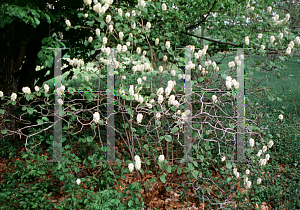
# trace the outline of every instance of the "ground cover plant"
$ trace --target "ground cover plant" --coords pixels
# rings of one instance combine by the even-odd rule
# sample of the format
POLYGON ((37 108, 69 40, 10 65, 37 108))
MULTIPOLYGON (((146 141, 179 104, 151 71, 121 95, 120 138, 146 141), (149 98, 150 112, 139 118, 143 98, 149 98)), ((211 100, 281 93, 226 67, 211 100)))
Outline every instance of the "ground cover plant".
MULTIPOLYGON (((266 68, 273 70, 279 77, 285 60, 299 44, 299 37, 286 30, 283 41, 276 44, 272 36, 256 41, 245 35, 245 45, 254 47, 253 51, 247 51, 243 57, 227 57, 227 61, 207 45, 203 44, 198 52, 191 46, 192 62, 183 64, 177 61, 177 69, 171 60, 183 54, 175 52, 172 41, 176 36, 171 33, 160 37, 151 27, 151 23, 140 23, 133 17, 141 16, 145 17, 149 12, 158 10, 158 16, 168 12, 171 4, 139 1, 136 12, 122 14, 125 8, 114 8, 111 0, 105 2, 104 10, 98 2, 84 1, 87 14, 79 13, 82 19, 89 17, 101 22, 100 29, 93 30, 98 39, 89 36, 84 42, 85 46, 94 45, 96 50, 101 44, 102 60, 95 64, 100 74, 89 72, 92 77, 82 74, 74 75, 71 80, 67 76, 63 81, 63 86, 55 90, 55 94, 63 97, 54 102, 54 84, 46 84, 41 88, 37 86, 32 94, 30 87, 24 87, 21 94, 29 103, 20 107, 16 111, 26 122, 37 123, 36 126, 29 126, 25 141, 18 145, 11 145, 7 140, 1 142, 6 150, 2 152, 3 158, 1 180, 1 204, 4 208, 81 209, 181 209, 190 207, 190 209, 245 208, 249 209, 260 208, 299 208, 297 187, 299 174, 296 151, 283 163, 282 158, 276 159, 273 152, 279 156, 284 152, 278 144, 283 136, 288 138, 287 147, 297 147, 296 133, 291 139, 287 130, 277 128, 295 120, 292 110, 278 107, 274 112, 273 104, 264 105, 266 96, 273 103, 275 96, 278 103, 283 99, 268 90, 266 86, 259 87, 265 92, 257 91, 259 83, 258 77, 252 80, 253 72, 266 68), (246 105, 251 108, 247 110, 247 122, 246 155, 254 164, 235 163, 230 161, 235 159, 235 110, 223 102, 233 99, 234 94, 208 93, 197 94, 205 111, 197 118, 202 107, 193 105, 192 116, 194 130, 192 151, 195 155, 190 162, 183 161, 179 163, 184 153, 184 130, 183 123, 187 118, 184 105, 184 84, 189 78, 183 70, 193 70, 193 87, 198 87, 238 90, 240 85, 234 80, 236 71, 245 63, 246 69, 246 105), (105 93, 74 93, 75 90, 83 91, 95 88, 104 92, 108 78, 106 68, 110 63, 109 56, 113 47, 117 49, 118 61, 114 63, 116 79, 115 83, 116 135, 116 162, 99 162, 106 159, 107 150, 104 145, 108 144, 105 132, 109 116, 105 116, 107 101, 105 93), (63 110, 62 129, 62 146, 63 162, 53 161, 53 115, 54 103, 58 103, 63 110), (287 47, 286 54, 269 60, 262 45, 268 48, 287 47), (109 45, 106 35, 109 30, 120 44, 109 45), (289 179, 284 172, 272 171, 278 167, 294 175, 289 179), (111 7, 112 16, 104 14, 111 7), (115 34, 111 29, 112 20, 116 30, 115 34), (154 45, 155 53, 147 45, 154 45), (154 9, 145 11, 151 5, 154 9), (37 101, 30 102, 34 97, 37 101)), ((289 20, 288 14, 280 23, 277 16, 270 21, 270 25, 279 25, 277 29, 285 30, 279 26, 289 20)), ((67 62, 74 67, 83 67, 83 61, 73 58, 67 62)), ((65 22, 68 30, 82 29, 80 25, 74 27, 68 18, 65 22)), ((246 8, 249 16, 254 15, 251 5, 239 4, 246 8)), ((13 94, 7 104, 16 105, 17 96, 13 94)), ((3 130, 1 134, 7 134, 8 130, 3 130)), ((88 24, 94 27, 94 22, 88 24)), ((2 96, 3 100, 8 96, 2 96)))

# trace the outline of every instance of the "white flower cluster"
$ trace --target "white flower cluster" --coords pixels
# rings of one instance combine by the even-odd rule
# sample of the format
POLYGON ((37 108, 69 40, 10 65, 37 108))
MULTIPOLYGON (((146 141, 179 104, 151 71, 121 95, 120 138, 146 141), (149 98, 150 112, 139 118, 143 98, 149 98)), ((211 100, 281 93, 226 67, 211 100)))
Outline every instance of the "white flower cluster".
POLYGON ((45 93, 47 94, 49 90, 49 87, 46 83, 44 86, 45 93))
POLYGON ((233 174, 237 177, 235 178, 239 178, 239 172, 237 172, 237 168, 234 168, 233 170, 233 174))
POLYGON ((0 91, 0 97, 4 97, 2 96, 4 95, 2 91, 0 91))
POLYGON ((195 69, 195 65, 194 62, 193 64, 191 60, 186 66, 186 69, 195 69))
POLYGON ((164 2, 162 5, 162 10, 165 11, 167 10, 167 6, 164 2))
POLYGON ((73 59, 69 61, 69 65, 73 66, 74 67, 83 67, 84 65, 84 61, 81 59, 73 58, 75 59, 73 59))
POLYGON ((251 187, 252 182, 250 181, 248 181, 248 177, 247 176, 244 180, 244 184, 246 187, 246 189, 252 188, 251 187))
POLYGON ((287 23, 290 18, 290 14, 286 14, 284 19, 283 19, 279 21, 279 15, 277 14, 273 17, 272 18, 274 25, 276 25, 280 26, 287 23))
POLYGON ((155 45, 158 45, 159 43, 159 38, 156 38, 155 41, 155 45))
POLYGON ((229 68, 233 68, 235 66, 235 62, 234 61, 230 61, 228 64, 228 65, 229 68))
POLYGON ((248 45, 249 45, 249 36, 246 36, 245 39, 245 44, 248 45))
POLYGON ((258 33, 258 39, 262 39, 263 35, 261 32, 259 35, 258 33))
POLYGON ((93 120, 96 124, 99 123, 100 117, 100 116, 99 112, 95 112, 93 115, 93 120))
POLYGON ((137 155, 134 157, 135 161, 135 166, 136 170, 140 170, 141 168, 141 160, 139 156, 137 155))
POLYGON ((166 41, 166 44, 165 44, 167 51, 170 47, 170 41, 166 41))
POLYGON ((275 40, 275 37, 272 35, 270 38, 270 43, 272 43, 273 44, 275 40))
POLYGON ((140 124, 142 121, 143 115, 142 114, 138 114, 137 117, 137 122, 140 124))
POLYGON ((158 162, 163 162, 165 158, 164 155, 160 155, 158 159, 160 161, 158 162))
POLYGON ((76 182, 78 185, 82 182, 81 181, 80 179, 77 179, 76 182))
POLYGON ((138 6, 140 6, 144 8, 146 5, 145 1, 143 0, 138 0, 138 6))
POLYGON ((146 26, 146 30, 150 30, 151 27, 151 23, 149 22, 147 22, 146 26))
POLYGON ((15 101, 17 98, 17 94, 16 93, 12 93, 11 98, 12 101, 15 101))
POLYGON ((131 173, 134 169, 134 164, 133 163, 129 163, 128 167, 130 172, 131 173))
POLYGON ((233 79, 229 76, 227 76, 226 79, 226 86, 229 91, 233 85, 235 88, 236 89, 240 88, 239 87, 239 82, 238 82, 234 79, 233 79))
POLYGON ((70 28, 71 24, 70 21, 67 19, 66 18, 65 22, 68 28, 69 26, 70 28))
POLYGON ((219 100, 217 100, 217 96, 215 95, 212 96, 213 103, 215 103, 219 100))
POLYGON ((29 95, 31 92, 30 88, 28 87, 23 87, 22 90, 25 94, 29 95))
POLYGON ((226 156, 223 156, 221 159, 222 163, 223 162, 226 160, 226 156))
POLYGON ((254 147, 255 142, 253 138, 250 138, 249 142, 251 147, 254 147))

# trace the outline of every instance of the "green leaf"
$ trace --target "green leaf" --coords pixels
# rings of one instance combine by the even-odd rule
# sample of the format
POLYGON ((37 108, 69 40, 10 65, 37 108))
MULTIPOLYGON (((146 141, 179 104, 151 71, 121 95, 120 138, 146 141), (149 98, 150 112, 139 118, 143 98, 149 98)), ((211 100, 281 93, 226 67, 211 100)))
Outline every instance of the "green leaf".
POLYGON ((166 141, 171 142, 172 141, 172 137, 170 135, 166 135, 165 138, 166 141))
POLYGON ((162 183, 166 183, 166 177, 165 179, 166 174, 165 173, 160 176, 160 181, 161 179, 162 183))
POLYGON ((172 168, 169 164, 167 168, 168 169, 166 169, 168 173, 171 173, 172 168))
POLYGON ((7 130, 1 130, 2 135, 3 134, 7 134, 7 130))
POLYGON ((49 121, 49 119, 45 116, 41 118, 45 121, 49 121))
POLYGON ((227 168, 230 169, 232 168, 232 164, 229 162, 227 162, 226 165, 227 168))
POLYGON ((38 124, 42 124, 43 122, 43 120, 39 119, 37 121, 38 124))
POLYGON ((33 108, 29 107, 31 108, 28 108, 28 112, 29 114, 33 114, 33 108))
POLYGON ((131 199, 128 203, 129 208, 130 207, 134 205, 134 203, 131 199))
POLYGON ((132 116, 133 116, 134 111, 130 110, 129 112, 128 110, 128 114, 132 116))
POLYGON ((92 136, 88 136, 87 138, 87 142, 92 142, 93 141, 93 137, 92 136))
POLYGON ((178 167, 177 172, 177 173, 179 176, 182 172, 182 168, 178 167))
POLYGON ((169 186, 166 188, 167 192, 171 192, 172 191, 172 187, 169 186))
POLYGON ((201 77, 199 79, 198 77, 198 82, 201 82, 205 80, 203 79, 205 78, 201 77))
POLYGON ((24 106, 22 107, 22 111, 25 111, 27 108, 28 107, 24 106))
POLYGON ((281 56, 279 56, 279 58, 281 61, 285 61, 285 58, 281 56))
MULTIPOLYGON (((105 27, 105 23, 104 22, 101 22, 100 27, 102 29, 105 27)), ((118 25, 116 24, 116 25, 118 25)), ((116 27, 117 27, 117 26, 116 27)))
POLYGON ((191 174, 195 177, 193 178, 197 178, 198 176, 198 172, 199 171, 195 170, 191 172, 193 173, 191 174))
POLYGON ((179 129, 178 127, 173 127, 171 130, 172 133, 176 133, 179 129))
POLYGON ((152 184, 156 182, 157 178, 156 180, 156 177, 154 177, 150 180, 150 184, 151 182, 152 184))

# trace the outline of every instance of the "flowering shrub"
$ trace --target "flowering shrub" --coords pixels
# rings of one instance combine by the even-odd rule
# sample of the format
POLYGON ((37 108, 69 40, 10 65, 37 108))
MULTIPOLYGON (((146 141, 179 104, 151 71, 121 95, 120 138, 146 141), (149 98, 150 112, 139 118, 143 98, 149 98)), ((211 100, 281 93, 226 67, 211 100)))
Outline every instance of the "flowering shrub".
MULTIPOLYGON (((197 74, 191 79, 190 75, 178 74, 178 81, 176 77, 176 71, 171 68, 173 58, 180 54, 175 52, 176 43, 171 34, 166 42, 165 37, 153 37, 152 33, 158 36, 151 27, 151 22, 139 22, 139 18, 146 17, 146 8, 151 4, 157 6, 154 2, 139 1, 136 10, 126 11, 124 20, 122 8, 114 8, 113 1, 94 2, 91 11, 87 9, 92 5, 92 1, 84 0, 86 14, 83 18, 94 18, 96 22, 100 22, 100 27, 95 23, 94 35, 90 35, 87 39, 86 46, 91 45, 100 50, 102 58, 101 65, 114 65, 115 76, 120 78, 116 83, 116 105, 122 113, 124 124, 124 133, 118 132, 132 160, 125 161, 128 166, 126 172, 135 173, 140 177, 147 171, 156 170, 162 183, 166 184, 173 171, 177 172, 173 177, 182 173, 182 165, 170 164, 170 155, 167 147, 165 154, 160 154, 150 143, 158 144, 162 147, 176 144, 182 146, 184 122, 190 120, 197 122, 197 116, 202 115, 206 119, 193 128, 196 132, 191 136, 196 139, 191 149, 197 153, 190 163, 186 164, 185 172, 190 172, 188 177, 191 183, 201 179, 205 185, 212 184, 222 190, 220 186, 230 185, 232 181, 239 183, 241 178, 244 178, 244 186, 250 193, 254 184, 260 185, 264 180, 254 172, 264 167, 271 158, 271 154, 264 154, 273 146, 274 142, 260 133, 247 129, 251 137, 246 148, 246 157, 252 161, 253 165, 231 163, 234 158, 234 145, 229 145, 230 152, 227 152, 225 146, 237 132, 232 129, 234 123, 223 123, 218 120, 218 127, 213 125, 214 119, 221 118, 216 112, 222 110, 221 106, 225 106, 225 97, 234 97, 235 93, 230 93, 226 96, 214 95, 206 102, 200 100, 201 105, 209 106, 216 111, 214 115, 208 112, 199 109, 195 114, 189 110, 184 111, 184 89, 180 84, 181 80, 189 81, 193 84, 204 86, 208 81, 205 75, 210 74, 212 79, 221 76, 213 85, 218 88, 235 91, 239 90, 240 84, 227 73, 241 67, 246 56, 237 57, 232 61, 228 62, 228 69, 221 69, 216 61, 206 57, 210 53, 209 45, 202 46, 197 53, 194 46, 187 47, 192 54, 191 59, 185 66, 186 70, 193 70, 197 74), (205 162, 210 162, 223 165, 222 171, 227 177, 225 181, 220 181, 216 184, 213 180, 211 170, 205 162), (142 147, 139 143, 139 138, 143 133, 148 142, 142 147), (112 48, 116 48, 117 61, 111 60, 112 48), (151 63, 146 61, 146 55, 150 55, 151 63), (144 75, 145 71, 152 76, 148 79, 144 75), (117 44, 112 44, 112 37, 116 38, 117 44), (148 151, 147 157, 143 156, 144 150, 148 151), (199 151, 204 152, 207 156, 201 155, 199 151), (138 146, 134 145, 134 141, 138 141, 138 146), (155 167, 156 163, 159 167, 158 172, 155 167), (145 40, 144 46, 140 40, 145 40), (107 35, 108 30, 112 36, 107 35), (141 36, 145 37, 143 39, 137 38, 141 36), (134 160, 135 164, 129 163, 134 160), (165 80, 167 74, 169 79, 165 80), (156 133, 150 131, 154 129, 156 133), (152 161, 146 159, 158 160, 152 161)), ((65 87, 63 85, 55 91, 57 95, 65 98, 56 100, 63 110, 63 117, 71 117, 65 130, 70 130, 69 124, 79 121, 83 126, 77 115, 85 111, 92 112, 92 117, 88 118, 90 126, 95 132, 95 136, 88 136, 85 141, 91 143, 96 136, 96 128, 104 124, 102 120, 108 120, 98 108, 78 109, 71 105, 72 100, 66 100, 65 87)), ((261 44, 261 50, 265 50, 265 45, 273 44, 276 40, 274 35, 270 36, 259 34, 257 42, 261 44)), ((290 18, 287 14, 284 19, 280 21, 278 16, 272 17, 272 23, 278 27, 284 25, 290 18)), ((83 69, 85 61, 75 58, 70 60, 69 65, 83 69)), ((287 47, 286 54, 290 55, 295 44, 299 45, 299 38, 295 38, 287 47)), ((251 47, 257 44, 254 37, 245 36, 245 45, 251 47)), ((229 200, 234 203, 233 199, 225 198, 219 193, 218 198, 218 205, 222 206, 224 201, 229 200)), ((163 3, 157 7, 164 12, 169 12, 170 6, 163 3)), ((207 201, 211 201, 209 191, 200 190, 199 194, 205 195, 207 201)), ((131 187, 131 199, 135 196, 133 191, 141 187, 137 184, 131 187)), ((23 87, 23 92, 27 95, 35 94, 27 87, 23 87)), ((49 87, 46 83, 44 87, 45 97, 49 98, 49 87)), ((11 101, 16 101, 18 95, 14 92, 11 96, 11 101)), ((65 20, 66 26, 72 29, 71 20, 65 20)), ((70 171, 78 171, 78 165, 74 164, 70 171)), ((85 95, 93 99, 97 95, 90 93, 85 95)), ((75 179, 78 186, 85 181, 79 179, 75 179)), ((201 189, 201 183, 197 182, 197 186, 192 189, 201 189)), ((73 80, 83 79, 79 76, 73 75, 73 80)), ((105 94, 98 94, 98 98, 105 99, 105 94)), ((228 117, 234 122, 235 113, 228 117)), ((46 124, 47 118, 42 118, 41 123, 46 124)), ((255 8, 249 5, 249 11, 253 12, 255 8)), ((264 130, 253 121, 258 130, 264 130)), ((202 88, 203 92, 214 88, 202 88)), ((195 94, 203 99, 205 95, 195 94)), ((172 187, 168 185, 167 190, 172 191, 172 187)), ((279 115, 279 119, 283 121, 283 115, 279 115)), ((88 84, 82 86, 91 89, 88 84)), ((128 202, 129 208, 134 203, 128 202)), ((84 80, 89 83, 87 75, 84 80)), ((70 86, 67 91, 73 91, 70 86)), ((283 35, 278 35, 281 40, 283 35)), ((73 157, 68 152, 69 158, 73 157)), ((30 108, 24 108, 30 112, 30 108)), ((136 200, 137 205, 141 204, 136 200)), ((272 10, 268 8, 268 13, 272 10)))

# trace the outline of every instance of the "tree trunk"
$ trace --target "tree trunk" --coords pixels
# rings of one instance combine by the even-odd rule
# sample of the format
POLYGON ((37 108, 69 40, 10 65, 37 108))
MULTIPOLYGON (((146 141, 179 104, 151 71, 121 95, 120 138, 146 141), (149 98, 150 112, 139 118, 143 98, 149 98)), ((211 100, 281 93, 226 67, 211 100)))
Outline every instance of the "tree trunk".
MULTIPOLYGON (((35 30, 31 24, 27 24, 16 21, 13 21, 10 25, 6 25, 5 27, 1 29, 2 32, 0 40, 0 63, 1 61, 0 70, 0 90, 3 91, 4 96, 9 96, 10 97, 12 93, 16 93, 18 97, 16 101, 20 98, 20 94, 18 94, 18 86, 19 80, 21 81, 25 78, 18 78, 18 73, 23 61, 26 50, 28 46, 28 43, 33 34, 35 30)), ((0 130, 6 130, 15 131, 18 129, 19 125, 15 118, 12 116, 15 116, 15 110, 18 105, 18 101, 16 105, 9 104, 9 106, 4 108, 5 112, 4 116, 0 122, 0 130), (5 119, 12 120, 9 122, 2 120, 5 119)), ((17 141, 18 135, 14 134, 8 136, 12 143, 17 141)), ((3 110, 3 104, 6 104, 7 100, 0 100, 0 106, 3 110)), ((0 131, 0 139, 4 138, 0 131)))

